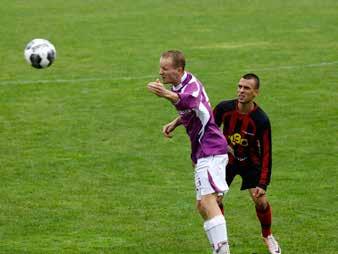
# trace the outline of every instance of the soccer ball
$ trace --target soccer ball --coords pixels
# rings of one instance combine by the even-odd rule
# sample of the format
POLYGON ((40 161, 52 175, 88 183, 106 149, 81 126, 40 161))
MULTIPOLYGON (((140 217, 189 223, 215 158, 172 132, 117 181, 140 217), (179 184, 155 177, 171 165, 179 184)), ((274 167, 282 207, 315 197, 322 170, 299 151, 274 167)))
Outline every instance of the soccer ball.
POLYGON ((48 67, 49 66, 53 63, 56 57, 56 50, 53 44, 47 40, 43 39, 34 39, 28 43, 24 50, 24 55, 27 62, 32 66, 39 69, 48 67))

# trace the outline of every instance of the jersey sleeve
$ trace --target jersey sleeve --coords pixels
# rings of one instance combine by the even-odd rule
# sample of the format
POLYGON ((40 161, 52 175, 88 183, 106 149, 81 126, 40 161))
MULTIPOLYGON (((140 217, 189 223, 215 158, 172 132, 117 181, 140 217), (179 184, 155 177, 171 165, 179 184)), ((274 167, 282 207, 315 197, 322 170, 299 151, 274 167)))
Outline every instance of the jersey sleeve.
POLYGON ((258 139, 259 139, 261 151, 261 173, 258 186, 264 189, 266 189, 268 185, 270 182, 271 175, 272 161, 272 150, 271 131, 271 127, 270 123, 268 119, 266 119, 260 128, 259 135, 258 139))
POLYGON ((191 109, 197 108, 200 102, 201 98, 200 99, 201 91, 200 86, 196 83, 195 82, 187 85, 188 87, 182 93, 178 93, 179 98, 178 102, 175 103, 175 105, 178 110, 182 110, 191 109))
POLYGON ((218 127, 222 127, 221 126, 223 122, 223 118, 224 110, 222 104, 222 102, 217 105, 216 106, 213 111, 213 115, 215 120, 215 124, 216 123, 218 127))

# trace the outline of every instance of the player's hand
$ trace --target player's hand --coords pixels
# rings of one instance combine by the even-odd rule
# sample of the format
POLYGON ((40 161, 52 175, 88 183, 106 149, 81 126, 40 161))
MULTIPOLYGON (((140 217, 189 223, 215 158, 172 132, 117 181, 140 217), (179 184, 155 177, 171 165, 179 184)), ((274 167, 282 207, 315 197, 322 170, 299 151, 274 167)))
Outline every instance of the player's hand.
POLYGON ((257 186, 254 191, 253 195, 255 198, 259 198, 265 195, 266 193, 267 192, 263 189, 257 186))
POLYGON ((163 126, 162 131, 163 135, 168 138, 172 138, 172 134, 171 134, 174 130, 176 127, 176 125, 172 122, 169 123, 163 126))
POLYGON ((161 83, 158 78, 155 82, 152 82, 148 83, 147 87, 149 91, 160 97, 165 97, 168 91, 162 83, 161 83))
POLYGON ((232 147, 228 145, 227 148, 228 153, 229 153, 233 156, 235 157, 234 151, 232 147))

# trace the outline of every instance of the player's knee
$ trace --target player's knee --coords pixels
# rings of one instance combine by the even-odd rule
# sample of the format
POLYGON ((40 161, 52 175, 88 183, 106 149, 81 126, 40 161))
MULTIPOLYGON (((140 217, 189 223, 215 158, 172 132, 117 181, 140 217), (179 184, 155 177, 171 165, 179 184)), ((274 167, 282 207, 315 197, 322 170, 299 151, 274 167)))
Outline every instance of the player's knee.
POLYGON ((196 204, 196 209, 201 213, 203 213, 205 209, 204 208, 205 204, 206 203, 202 202, 202 200, 199 200, 196 204))
POLYGON ((257 210, 261 210, 262 211, 266 209, 268 205, 268 203, 266 199, 265 198, 263 199, 259 198, 255 200, 255 205, 257 210))
POLYGON ((198 210, 201 215, 202 213, 202 215, 207 213, 209 205, 209 204, 208 200, 204 199, 202 199, 198 201, 197 204, 197 210, 198 210))
POLYGON ((198 212, 202 217, 203 219, 207 219, 207 211, 203 205, 199 200, 196 204, 196 208, 198 212))
POLYGON ((199 212, 200 208, 200 201, 197 201, 196 204, 196 208, 199 212))

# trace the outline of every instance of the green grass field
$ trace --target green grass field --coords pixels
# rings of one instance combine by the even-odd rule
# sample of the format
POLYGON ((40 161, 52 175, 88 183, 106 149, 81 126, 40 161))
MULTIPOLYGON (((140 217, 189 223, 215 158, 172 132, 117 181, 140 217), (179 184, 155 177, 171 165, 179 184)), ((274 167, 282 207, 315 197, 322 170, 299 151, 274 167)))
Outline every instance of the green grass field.
MULTIPOLYGON (((273 177, 268 192, 273 209, 273 231, 280 243, 284 254, 338 254, 337 136, 338 132, 338 29, 338 2, 334 0, 269 1, 265 0, 154 1, 62 0, 48 1, 2 0, 0 10, 0 163, 1 173, 0 196, 0 253, 13 254, 85 253, 144 254, 211 253, 202 228, 202 221, 195 209, 195 197, 192 168, 189 160, 190 146, 184 130, 178 128, 173 139, 167 141, 161 134, 162 125, 175 117, 176 113, 167 101, 158 99, 146 91, 146 84, 157 78, 159 58, 162 51, 173 48, 183 50, 187 59, 187 69, 195 74, 204 84, 213 105, 224 99, 234 98, 237 81, 242 74, 253 71, 261 77, 262 87, 258 102, 271 117, 273 136, 273 177), (46 38, 53 42, 57 50, 57 60, 50 68, 43 70, 32 69, 23 59, 23 48, 32 38, 46 38)), ((260 228, 251 202, 247 193, 238 191, 241 179, 237 178, 225 199, 226 211, 232 254, 267 254, 260 237, 260 228)))

